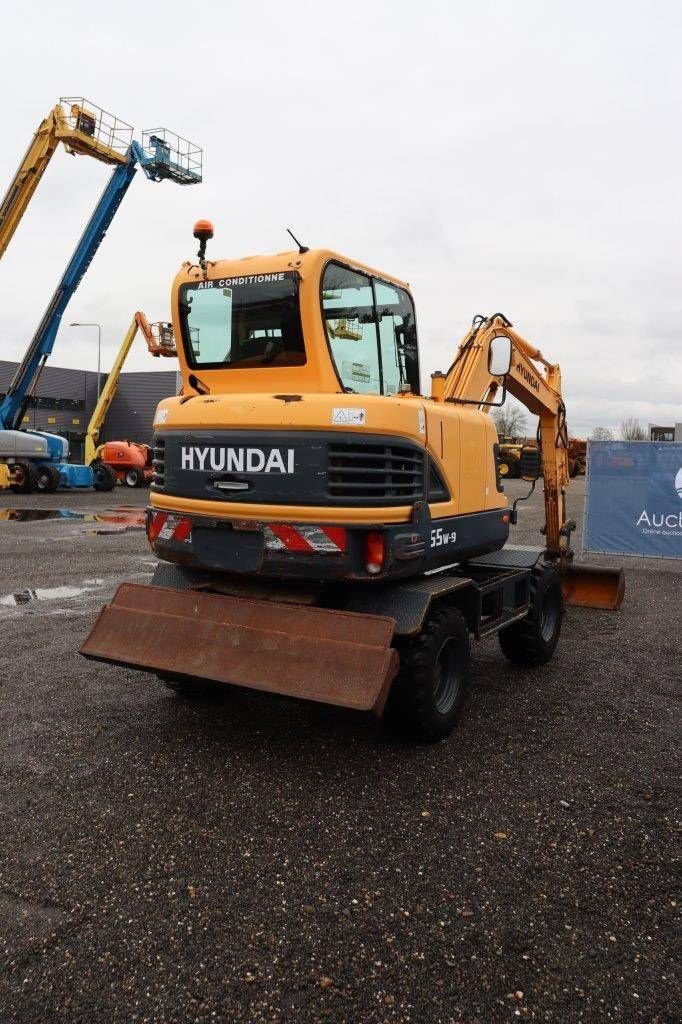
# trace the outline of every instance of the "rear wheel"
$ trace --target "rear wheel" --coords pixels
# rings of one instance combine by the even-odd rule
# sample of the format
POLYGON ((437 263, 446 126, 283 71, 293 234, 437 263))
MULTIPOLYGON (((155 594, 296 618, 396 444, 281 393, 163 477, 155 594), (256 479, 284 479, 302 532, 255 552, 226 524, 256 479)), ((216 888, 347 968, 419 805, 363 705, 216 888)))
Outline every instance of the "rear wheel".
POLYGON ((434 609, 419 635, 406 643, 401 652, 400 672, 391 689, 387 711, 388 720, 416 740, 432 742, 448 737, 460 715, 470 674, 470 642, 467 624, 461 613, 452 607, 442 606, 434 609))
POLYGON ((106 492, 114 489, 117 480, 115 472, 106 464, 98 460, 92 463, 91 467, 93 474, 93 486, 96 491, 102 491, 106 492))
POLYGON ((542 566, 534 569, 531 575, 531 592, 529 613, 525 618, 500 631, 498 635, 501 649, 507 658, 515 664, 530 666, 540 665, 550 660, 554 653, 559 639, 564 608, 560 576, 552 566, 542 566))
POLYGON ((143 472, 139 468, 132 467, 125 471, 124 480, 126 486, 133 488, 141 486, 144 478, 143 472))
POLYGON ((34 464, 26 461, 14 463, 13 470, 13 477, 14 481, 11 485, 12 492, 20 494, 30 494, 37 490, 39 477, 38 470, 34 464))
POLYGON ((57 491, 60 481, 60 472, 55 466, 40 466, 37 470, 38 476, 36 490, 45 493, 53 493, 57 491))

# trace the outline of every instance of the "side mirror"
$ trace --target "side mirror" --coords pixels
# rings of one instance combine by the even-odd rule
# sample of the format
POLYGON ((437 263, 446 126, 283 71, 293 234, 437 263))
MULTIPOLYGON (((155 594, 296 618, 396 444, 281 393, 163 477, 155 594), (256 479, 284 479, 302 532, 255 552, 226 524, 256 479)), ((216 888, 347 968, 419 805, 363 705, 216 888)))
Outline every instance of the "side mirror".
POLYGON ((519 474, 522 479, 529 482, 535 482, 541 475, 541 460, 540 451, 538 447, 531 445, 524 445, 521 450, 519 468, 519 474))
POLYGON ((490 343, 488 357, 488 367, 489 371, 492 376, 505 376, 509 371, 511 366, 512 348, 511 340, 505 336, 501 335, 493 338, 490 343))

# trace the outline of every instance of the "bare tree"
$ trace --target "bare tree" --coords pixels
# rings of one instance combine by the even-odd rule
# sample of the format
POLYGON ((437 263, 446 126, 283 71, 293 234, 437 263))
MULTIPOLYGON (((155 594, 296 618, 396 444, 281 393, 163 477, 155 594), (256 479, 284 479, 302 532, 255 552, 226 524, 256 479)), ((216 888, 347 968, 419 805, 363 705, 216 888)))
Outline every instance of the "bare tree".
POLYGON ((495 410, 493 414, 493 418, 500 437, 522 438, 526 436, 527 423, 525 414, 521 406, 514 406, 508 403, 505 407, 495 410))
POLYGON ((637 418, 632 416, 629 416, 623 419, 620 428, 620 434, 622 439, 628 441, 642 441, 646 440, 646 433, 644 429, 637 418))
POLYGON ((590 440, 599 441, 606 441, 613 440, 613 435, 611 430, 605 427, 597 426, 593 430, 590 436, 590 440))

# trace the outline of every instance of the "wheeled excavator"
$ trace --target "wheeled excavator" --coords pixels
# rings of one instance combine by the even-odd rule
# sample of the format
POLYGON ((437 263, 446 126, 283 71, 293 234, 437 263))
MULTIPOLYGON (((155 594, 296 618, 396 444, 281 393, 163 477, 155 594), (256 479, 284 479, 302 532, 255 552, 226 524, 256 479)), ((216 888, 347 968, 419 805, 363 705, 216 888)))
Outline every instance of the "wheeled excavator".
POLYGON ((126 440, 112 440, 99 444, 99 436, 107 414, 117 390, 122 369, 136 335, 140 331, 145 340, 149 353, 155 357, 177 357, 177 350, 171 323, 161 321, 150 323, 143 312, 137 311, 134 315, 106 381, 87 427, 85 442, 85 465, 90 467, 96 475, 100 465, 106 466, 119 481, 130 487, 139 487, 152 479, 151 448, 147 444, 126 440))
POLYGON ((80 649, 86 657, 154 672, 173 690, 193 694, 208 684, 229 684, 384 714, 420 740, 433 741, 448 735, 459 716, 469 674, 471 640, 497 635, 503 654, 515 664, 535 666, 551 659, 559 639, 565 603, 615 609, 623 598, 623 571, 574 565, 564 494, 569 483, 566 416, 559 368, 522 337, 503 314, 476 317, 447 373, 434 373, 430 396, 421 395, 415 309, 409 287, 401 280, 330 251, 314 249, 214 262, 205 258, 211 223, 198 222, 199 260, 182 266, 172 288, 173 321, 183 381, 182 393, 160 402, 155 416, 154 475, 146 521, 147 535, 159 562, 151 585, 122 584, 80 649), (507 501, 499 471, 498 437, 490 412, 510 393, 539 418, 539 446, 523 449, 521 474, 533 488, 542 475, 545 513, 544 546, 535 550, 507 545, 519 511, 507 501))

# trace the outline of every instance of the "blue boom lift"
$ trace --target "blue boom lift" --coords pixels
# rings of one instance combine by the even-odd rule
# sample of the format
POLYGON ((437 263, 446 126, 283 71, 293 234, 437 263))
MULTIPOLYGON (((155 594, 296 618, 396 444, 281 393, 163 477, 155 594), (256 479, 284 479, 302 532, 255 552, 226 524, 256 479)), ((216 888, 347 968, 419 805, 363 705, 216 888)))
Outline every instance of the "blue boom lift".
POLYGON ((201 181, 201 150, 164 129, 142 134, 142 144, 132 140, 124 163, 117 165, 78 243, 69 263, 0 405, 0 463, 9 467, 12 490, 27 494, 34 490, 55 491, 58 487, 109 490, 115 486, 116 479, 109 467, 99 464, 93 468, 68 462, 68 441, 59 435, 38 431, 20 429, 30 397, 53 347, 64 311, 98 249, 139 166, 151 181, 171 180, 179 184, 193 184, 201 181))

